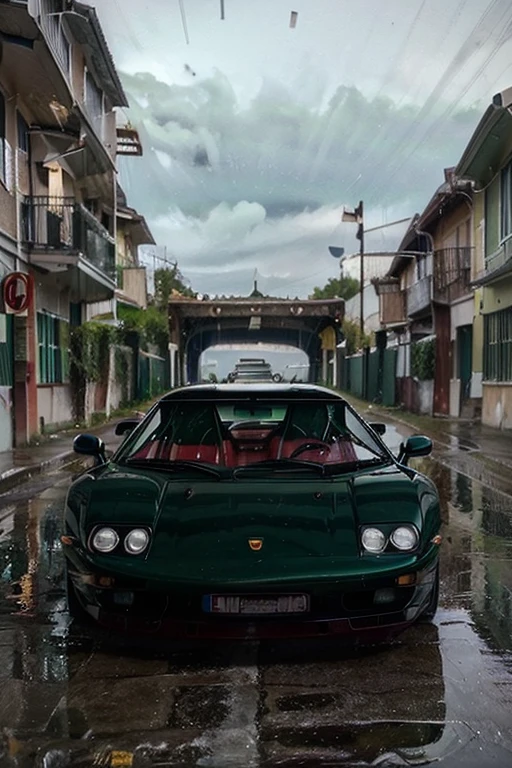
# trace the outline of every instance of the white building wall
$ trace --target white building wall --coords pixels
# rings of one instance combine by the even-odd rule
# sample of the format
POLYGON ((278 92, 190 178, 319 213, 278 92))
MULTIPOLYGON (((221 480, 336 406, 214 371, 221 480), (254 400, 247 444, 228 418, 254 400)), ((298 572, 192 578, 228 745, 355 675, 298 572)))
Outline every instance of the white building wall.
MULTIPOLYGON (((374 286, 370 285, 365 285, 363 299, 364 324, 366 332, 376 331, 380 329, 379 312, 379 299, 376 293, 374 286)), ((345 318, 354 322, 359 322, 360 316, 360 292, 353 297, 345 302, 345 318)))
POLYGON ((44 419, 44 425, 54 425, 71 423, 72 419, 72 404, 69 384, 52 384, 48 385, 40 385, 37 390, 38 412, 39 419, 44 419))

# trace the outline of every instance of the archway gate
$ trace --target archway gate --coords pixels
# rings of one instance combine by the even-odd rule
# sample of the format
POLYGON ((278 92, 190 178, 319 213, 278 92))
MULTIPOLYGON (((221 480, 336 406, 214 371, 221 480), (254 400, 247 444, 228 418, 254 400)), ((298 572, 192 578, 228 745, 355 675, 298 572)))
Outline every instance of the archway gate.
POLYGON ((174 297, 169 301, 169 321, 171 348, 175 357, 172 368, 175 372, 173 384, 195 383, 198 379, 199 357, 203 351, 213 345, 223 343, 257 343, 288 344, 303 350, 308 356, 310 364, 310 380, 337 384, 336 348, 342 339, 341 326, 344 314, 344 301, 340 299, 316 300, 247 299, 241 298, 219 299, 194 299, 174 297))

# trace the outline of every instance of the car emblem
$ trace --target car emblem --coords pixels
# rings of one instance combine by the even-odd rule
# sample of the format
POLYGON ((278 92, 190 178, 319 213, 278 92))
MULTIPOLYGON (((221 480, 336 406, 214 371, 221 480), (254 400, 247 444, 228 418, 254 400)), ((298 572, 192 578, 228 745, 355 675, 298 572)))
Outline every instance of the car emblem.
POLYGON ((263 539, 249 539, 248 541, 250 549, 254 551, 259 551, 262 549, 263 543, 263 539))

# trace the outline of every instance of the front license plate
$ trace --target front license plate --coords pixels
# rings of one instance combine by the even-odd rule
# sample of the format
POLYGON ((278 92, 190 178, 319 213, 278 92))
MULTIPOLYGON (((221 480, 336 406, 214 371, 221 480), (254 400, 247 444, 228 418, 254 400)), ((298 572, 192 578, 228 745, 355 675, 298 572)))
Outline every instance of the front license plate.
POLYGON ((309 609, 309 597, 304 594, 288 595, 251 596, 223 595, 208 595, 204 601, 204 607, 207 612, 218 614, 243 615, 260 615, 297 614, 306 613, 309 609))

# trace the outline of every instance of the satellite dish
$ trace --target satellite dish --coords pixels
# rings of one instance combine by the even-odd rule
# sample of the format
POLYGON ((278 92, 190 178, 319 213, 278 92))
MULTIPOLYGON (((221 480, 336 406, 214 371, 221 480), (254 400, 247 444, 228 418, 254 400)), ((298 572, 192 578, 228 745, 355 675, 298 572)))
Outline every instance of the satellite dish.
POLYGON ((341 258, 344 254, 344 248, 342 247, 338 247, 330 246, 328 247, 329 251, 333 257, 338 259, 341 258))

